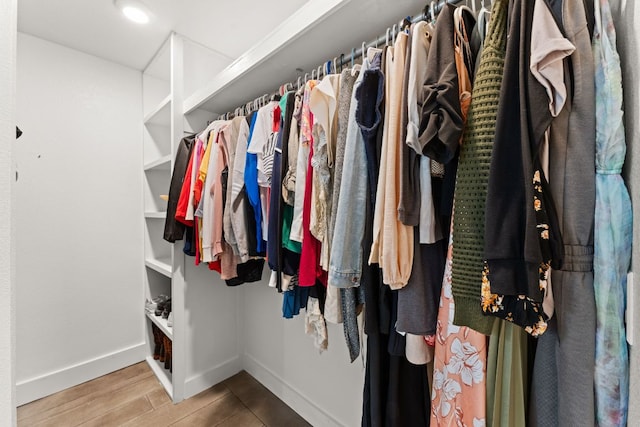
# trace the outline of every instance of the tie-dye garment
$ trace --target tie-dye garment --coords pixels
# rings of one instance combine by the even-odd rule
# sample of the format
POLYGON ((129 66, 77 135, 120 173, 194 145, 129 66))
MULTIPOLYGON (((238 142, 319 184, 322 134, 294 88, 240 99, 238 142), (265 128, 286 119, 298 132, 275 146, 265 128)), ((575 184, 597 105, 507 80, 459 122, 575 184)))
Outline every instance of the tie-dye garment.
POLYGON ((608 0, 595 0, 596 25, 593 40, 593 49, 595 64, 596 102, 596 193, 594 251, 594 283, 597 313, 595 382, 596 414, 597 426, 625 426, 627 419, 629 376, 629 364, 624 322, 627 275, 631 258, 632 214, 630 198, 620 173, 624 162, 626 150, 622 108, 623 102, 622 82, 620 62, 616 47, 616 36, 608 0))

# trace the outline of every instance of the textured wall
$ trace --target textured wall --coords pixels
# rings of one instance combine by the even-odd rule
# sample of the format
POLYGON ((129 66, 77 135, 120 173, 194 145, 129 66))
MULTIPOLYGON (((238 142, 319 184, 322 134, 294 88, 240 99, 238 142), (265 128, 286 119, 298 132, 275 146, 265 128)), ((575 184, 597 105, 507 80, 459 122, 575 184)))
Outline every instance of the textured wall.
POLYGON ((631 192, 634 215, 634 244, 632 270, 635 275, 635 302, 633 322, 636 328, 634 339, 635 344, 631 349, 631 379, 629 425, 633 425, 631 420, 640 420, 640 334, 638 330, 640 319, 640 293, 637 288, 640 282, 640 226, 637 220, 640 216, 640 148, 638 144, 640 140, 640 123, 638 119, 640 115, 640 71, 638 61, 640 57, 640 7, 635 0, 610 0, 614 17, 617 33, 617 43, 622 62, 625 105, 626 130, 628 151, 625 167, 625 178, 631 192))
POLYGON ((0 72, 0 426, 11 426, 15 424, 15 399, 14 372, 15 350, 14 340, 15 300, 13 291, 14 265, 14 256, 12 218, 12 193, 13 170, 12 151, 15 144, 15 82, 16 52, 16 0, 0 1, 0 72))

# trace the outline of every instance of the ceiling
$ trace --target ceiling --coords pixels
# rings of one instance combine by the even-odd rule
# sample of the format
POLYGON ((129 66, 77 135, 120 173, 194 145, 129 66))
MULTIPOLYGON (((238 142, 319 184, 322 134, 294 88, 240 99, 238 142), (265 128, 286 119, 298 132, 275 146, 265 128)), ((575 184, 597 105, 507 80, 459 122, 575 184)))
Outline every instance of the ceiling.
POLYGON ((308 0, 280 0, 276 3, 251 0, 179 0, 141 0, 154 13, 149 24, 141 25, 128 21, 114 5, 112 0, 18 0, 18 30, 74 49, 140 70, 144 69, 171 32, 175 31, 210 48, 229 60, 234 60, 275 28, 283 18, 288 16, 302 6, 308 0))

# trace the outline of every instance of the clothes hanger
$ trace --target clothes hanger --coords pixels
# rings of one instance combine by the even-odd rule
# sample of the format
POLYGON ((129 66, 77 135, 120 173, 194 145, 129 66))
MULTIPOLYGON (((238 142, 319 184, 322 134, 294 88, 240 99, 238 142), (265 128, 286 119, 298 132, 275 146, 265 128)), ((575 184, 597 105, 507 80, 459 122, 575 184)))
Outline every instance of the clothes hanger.
POLYGON ((311 73, 311 80, 316 80, 316 69, 313 69, 311 73))
MULTIPOLYGON (((465 10, 472 14, 473 14, 474 18, 476 15, 476 11, 471 9, 467 4, 463 4, 463 5, 458 6, 456 10, 460 10, 459 14, 460 12, 461 14, 463 10, 465 10)), ((473 3, 475 5, 475 2, 474 0, 473 3)), ((474 5, 474 10, 475 8, 475 6, 474 5)), ((468 3, 468 0, 467 1, 468 3)))
POLYGON ((389 27, 386 29, 385 38, 385 46, 389 46, 390 32, 391 31, 389 27))
POLYGON ((361 58, 362 56, 362 61, 364 62, 366 54, 366 42, 363 42, 361 48, 362 53, 361 58))
POLYGON ((351 68, 355 67, 354 66, 354 60, 356 49, 354 48, 352 48, 351 53, 351 68))
POLYGON ((397 34, 397 24, 394 24, 392 28, 392 41, 394 45, 396 40, 397 34))
POLYGON ((317 69, 317 74, 318 80, 321 80, 324 74, 324 69, 322 65, 319 65, 317 69))
POLYGON ((340 58, 340 74, 343 70, 344 66, 344 54, 341 53, 340 58))
POLYGON ((309 74, 307 73, 305 73, 304 77, 304 81, 305 83, 309 81, 309 74))
POLYGON ((400 31, 408 30, 410 28, 412 24, 411 18, 410 16, 406 16, 401 22, 400 27, 400 31))
POLYGON ((435 23, 436 19, 435 14, 435 1, 431 1, 430 6, 431 22, 434 23, 435 23))
POLYGON ((469 5, 469 0, 465 0, 465 4, 464 4, 458 7, 460 8, 468 10, 474 14, 475 17, 475 0, 472 1, 472 3, 473 11, 469 5))

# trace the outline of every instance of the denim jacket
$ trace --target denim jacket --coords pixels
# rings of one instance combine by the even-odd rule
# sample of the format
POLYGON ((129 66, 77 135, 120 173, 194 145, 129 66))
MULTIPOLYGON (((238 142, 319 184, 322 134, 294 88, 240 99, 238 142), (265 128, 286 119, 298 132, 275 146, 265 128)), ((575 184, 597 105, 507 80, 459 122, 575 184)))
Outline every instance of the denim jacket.
POLYGON ((357 104, 355 93, 371 63, 365 56, 360 73, 355 83, 351 101, 344 158, 344 164, 350 166, 343 169, 335 223, 335 227, 331 249, 328 281, 328 285, 344 288, 360 285, 363 253, 362 244, 365 227, 367 179, 368 179, 367 164, 363 136, 355 119, 357 104))

